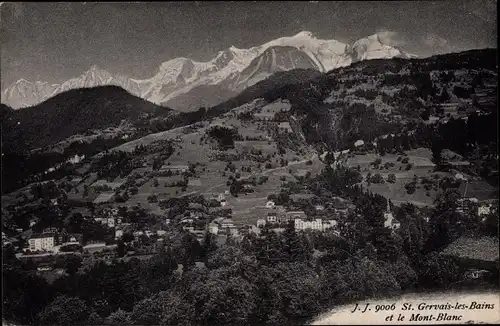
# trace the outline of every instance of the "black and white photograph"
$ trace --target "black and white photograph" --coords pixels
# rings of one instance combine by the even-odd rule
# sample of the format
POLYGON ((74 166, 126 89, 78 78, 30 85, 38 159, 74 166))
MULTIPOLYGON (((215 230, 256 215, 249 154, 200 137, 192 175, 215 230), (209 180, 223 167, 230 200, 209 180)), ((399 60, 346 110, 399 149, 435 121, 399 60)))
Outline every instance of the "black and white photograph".
POLYGON ((2 325, 313 325, 500 324, 499 200, 497 0, 445 0, 441 1, 183 1, 161 2, 0 2, 2 293, 2 325))

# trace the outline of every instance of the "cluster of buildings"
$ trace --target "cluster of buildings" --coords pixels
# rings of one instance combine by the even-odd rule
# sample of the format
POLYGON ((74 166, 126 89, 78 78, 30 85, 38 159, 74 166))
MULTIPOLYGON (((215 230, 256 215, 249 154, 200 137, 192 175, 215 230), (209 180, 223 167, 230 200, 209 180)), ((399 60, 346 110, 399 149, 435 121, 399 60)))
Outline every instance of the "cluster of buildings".
MULTIPOLYGON (((323 231, 330 229, 339 234, 338 228, 339 224, 336 219, 331 219, 313 218, 308 217, 304 211, 288 211, 282 212, 279 211, 275 212, 269 212, 266 218, 262 218, 258 219, 256 224, 259 229, 267 225, 273 225, 273 226, 286 224, 292 221, 296 231, 312 230, 323 231)), ((396 230, 400 228, 401 224, 393 215, 390 208, 389 202, 387 200, 387 208, 385 213, 384 211, 384 226, 392 230, 396 230)), ((343 208, 339 209, 334 209, 335 215, 341 217, 347 215, 348 208, 343 208)), ((315 210, 320 212, 326 209, 321 205, 316 205, 315 210)), ((271 203, 268 205, 272 206, 274 204, 271 203)))
POLYGON ((25 250, 25 251, 29 250, 31 252, 57 252, 60 247, 67 245, 82 245, 83 238, 83 234, 72 234, 68 233, 64 230, 60 232, 54 228, 47 228, 40 233, 36 233, 32 234, 28 241, 29 246, 25 250))
POLYGON ((174 174, 178 174, 187 172, 189 170, 189 166, 187 165, 167 165, 169 164, 161 166, 160 171, 161 172, 170 172, 174 174))
POLYGON ((498 211, 498 206, 489 201, 480 201, 476 198, 461 198, 457 200, 456 212, 465 215, 469 215, 469 216, 477 214, 478 216, 483 218, 488 215, 492 214, 496 214, 498 211))

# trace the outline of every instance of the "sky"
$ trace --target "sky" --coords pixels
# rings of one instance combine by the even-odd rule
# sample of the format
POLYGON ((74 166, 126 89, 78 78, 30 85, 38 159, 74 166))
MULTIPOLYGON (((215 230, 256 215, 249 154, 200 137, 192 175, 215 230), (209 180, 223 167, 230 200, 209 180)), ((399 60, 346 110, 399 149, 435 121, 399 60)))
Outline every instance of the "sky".
POLYGON ((335 39, 349 44, 360 38, 377 33, 390 45, 396 45, 406 51, 423 57, 437 54, 497 46, 497 29, 496 0, 453 0, 449 1, 399 1, 395 2, 367 1, 240 2, 234 1, 220 2, 102 3, 0 3, 1 89, 21 78, 58 83, 79 75, 94 65, 113 73, 139 79, 148 78, 154 75, 161 63, 176 57, 186 57, 196 60, 208 61, 218 52, 232 45, 242 49, 255 46, 283 36, 291 36, 301 31, 310 31, 320 39, 335 39))

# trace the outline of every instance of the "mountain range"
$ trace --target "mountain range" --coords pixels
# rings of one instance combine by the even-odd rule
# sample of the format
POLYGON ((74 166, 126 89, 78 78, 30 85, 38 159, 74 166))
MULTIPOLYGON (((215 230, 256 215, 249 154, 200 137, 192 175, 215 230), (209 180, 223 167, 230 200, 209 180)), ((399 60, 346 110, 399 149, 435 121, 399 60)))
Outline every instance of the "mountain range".
POLYGON ((234 96, 243 90, 279 71, 286 71, 298 68, 309 69, 326 72, 339 67, 347 66, 357 61, 398 57, 403 58, 411 58, 416 56, 407 53, 400 49, 383 43, 377 34, 359 40, 350 45, 334 40, 317 39, 311 32, 303 31, 293 36, 279 38, 258 46, 247 49, 240 49, 233 46, 218 53, 211 61, 201 62, 182 57, 170 60, 161 64, 156 74, 152 78, 140 80, 112 74, 94 65, 80 76, 68 80, 60 84, 52 84, 41 81, 32 82, 22 78, 2 91, 2 102, 16 109, 35 105, 57 94, 71 89, 107 85, 114 85, 122 87, 132 94, 154 103, 168 106, 181 111, 192 111, 202 106, 207 107, 215 105, 234 96))

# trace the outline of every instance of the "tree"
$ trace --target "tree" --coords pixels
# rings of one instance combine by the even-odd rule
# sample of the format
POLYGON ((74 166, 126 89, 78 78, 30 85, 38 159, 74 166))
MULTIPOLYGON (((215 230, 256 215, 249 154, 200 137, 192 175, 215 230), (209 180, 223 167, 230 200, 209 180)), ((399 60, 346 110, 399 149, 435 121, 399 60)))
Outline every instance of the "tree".
POLYGON ((117 255, 118 257, 122 257, 124 256, 126 252, 125 251, 125 245, 123 239, 119 239, 117 243, 117 255))
POLYGON ((159 325, 161 322, 163 311, 168 309, 163 305, 165 305, 164 298, 165 295, 163 291, 162 293, 154 295, 151 297, 138 302, 134 307, 131 315, 131 319, 133 320, 134 324, 145 325, 159 325))
POLYGON ((79 256, 72 254, 71 255, 67 255, 65 258, 65 262, 64 267, 67 273, 71 275, 74 275, 82 265, 82 258, 79 256))
POLYGON ((371 177, 370 179, 371 183, 377 183, 375 184, 384 183, 384 180, 380 173, 377 173, 372 176, 371 177))
POLYGON ((283 239, 283 250, 285 254, 290 262, 305 261, 309 261, 312 257, 312 247, 308 244, 306 239, 300 237, 295 230, 294 224, 291 220, 287 225, 282 235, 283 239))
POLYGON ((192 284, 188 287, 187 294, 190 304, 194 307, 193 324, 234 325, 240 324, 248 320, 251 316, 256 306, 257 295, 256 286, 240 276, 234 276, 229 272, 227 268, 220 268, 213 271, 206 276, 206 279, 192 284))
POLYGON ((119 309, 118 310, 110 314, 105 320, 105 324, 108 325, 130 325, 132 324, 132 320, 130 315, 131 314, 123 310, 119 309))
POLYGON ((435 252, 433 252, 423 258, 417 266, 418 268, 417 272, 420 285, 429 288, 445 288, 460 280, 461 278, 459 267, 453 258, 443 256, 435 252))
POLYGON ((274 267, 265 267, 262 271, 262 279, 263 287, 268 289, 268 301, 260 301, 259 307, 261 311, 266 313, 269 322, 273 324, 279 324, 302 323, 318 313, 321 306, 319 303, 319 293, 321 293, 321 283, 319 278, 315 271, 307 263, 293 262, 295 263, 280 264, 274 267))
POLYGON ((47 281, 35 274, 22 270, 18 260, 14 256, 14 260, 8 259, 8 252, 3 252, 7 254, 3 256, 2 277, 2 289, 3 301, 2 310, 3 316, 6 320, 16 322, 22 324, 37 324, 36 317, 42 310, 53 298, 53 294, 47 281))
POLYGON ((407 192, 407 194, 411 194, 415 193, 416 189, 416 182, 412 182, 414 181, 411 182, 406 184, 405 187, 405 188, 407 192))
POLYGON ((440 94, 438 99, 439 99, 440 102, 448 102, 450 100, 450 96, 446 88, 447 87, 443 87, 440 94))
POLYGON ((470 98, 471 94, 474 93, 474 90, 470 88, 468 89, 458 86, 454 86, 453 91, 453 95, 454 93, 457 97, 466 99, 470 98))
POLYGON ((102 320, 104 319, 95 312, 92 312, 89 316, 85 324, 88 325, 102 325, 104 320, 102 320))
POLYGON ((463 234, 467 225, 471 221, 476 222, 468 216, 463 216, 456 211, 457 207, 457 201, 461 196, 456 190, 452 189, 446 190, 437 197, 435 201, 435 207, 429 222, 433 231, 433 233, 429 239, 426 246, 428 251, 439 250, 448 245, 463 234))
POLYGON ((208 232, 206 232, 204 237, 203 246, 203 256, 206 257, 216 250, 217 250, 216 238, 215 237, 212 233, 208 232))
POLYGON ((428 107, 421 113, 420 117, 421 115, 421 117, 424 121, 428 121, 430 117, 431 112, 429 108, 428 107))
POLYGON ((371 172, 368 172, 366 176, 366 181, 369 186, 371 183, 371 179, 372 175, 371 172))
POLYGON ((335 164, 335 156, 333 152, 330 151, 326 154, 325 159, 325 163, 329 165, 333 164, 334 162, 335 164))
POLYGON ((221 148, 225 149, 234 147, 234 140, 238 139, 241 137, 238 133, 237 130, 220 126, 216 126, 208 130, 208 136, 215 139, 218 143, 221 148))
POLYGON ((133 235, 134 234, 128 233, 124 233, 122 237, 123 242, 128 243, 132 242, 135 238, 133 235))
POLYGON ((177 269, 178 265, 176 260, 170 248, 167 248, 167 251, 156 255, 152 258, 143 262, 140 266, 139 274, 141 275, 140 280, 141 287, 147 294, 154 294, 160 291, 168 290, 173 284, 173 272, 177 269))
POLYGON ((40 313, 39 318, 42 324, 65 325, 82 325, 86 323, 90 314, 87 306, 83 300, 75 297, 69 297, 65 295, 59 296, 53 301, 40 313))
POLYGON ((394 173, 390 173, 387 178, 387 182, 391 183, 395 183, 396 181, 396 177, 394 173))
POLYGON ((497 236, 498 234, 499 228, 498 230, 499 224, 499 216, 500 215, 491 213, 486 216, 486 217, 483 223, 482 230, 483 234, 490 236, 497 236))

